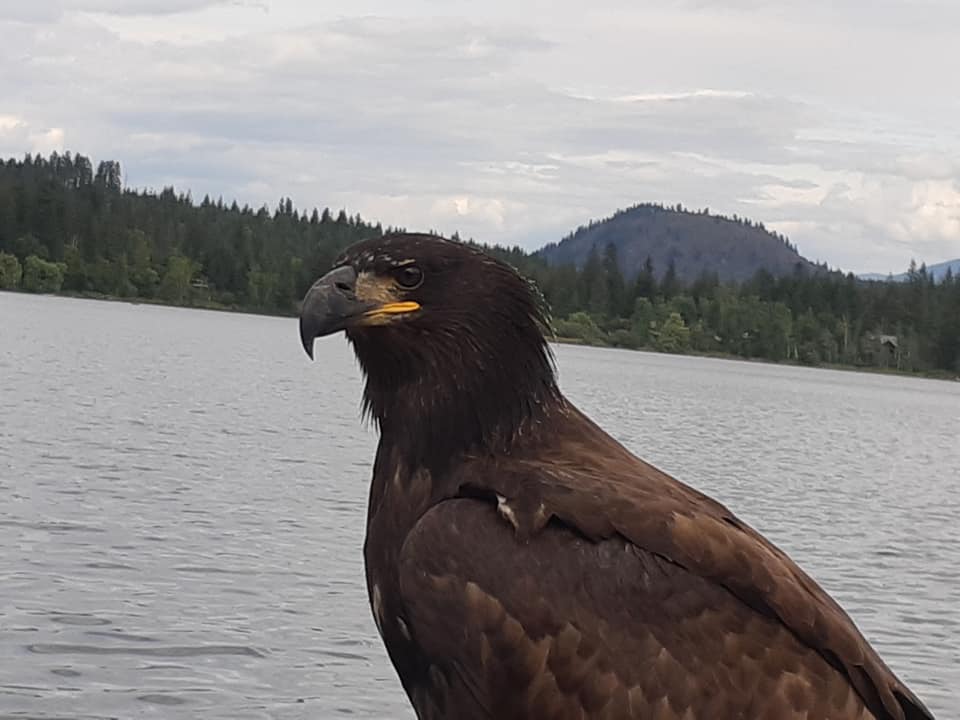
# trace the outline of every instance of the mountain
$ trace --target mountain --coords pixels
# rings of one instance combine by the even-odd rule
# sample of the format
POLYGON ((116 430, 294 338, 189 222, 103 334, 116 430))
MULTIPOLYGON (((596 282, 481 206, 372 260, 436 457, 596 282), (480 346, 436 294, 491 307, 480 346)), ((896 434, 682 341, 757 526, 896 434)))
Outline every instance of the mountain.
MULTIPOLYGON (((952 260, 943 262, 927 267, 926 270, 927 274, 932 277, 935 282, 943 281, 949 269, 954 276, 960 276, 960 258, 952 260)), ((886 275, 878 273, 867 273, 858 275, 859 278, 863 280, 886 281, 891 279, 896 282, 901 282, 906 281, 909 277, 909 271, 894 275, 886 275)))
POLYGON ((793 273, 797 267, 812 271, 819 267, 801 256, 785 237, 767 230, 763 225, 743 218, 713 215, 706 211, 692 211, 652 204, 640 204, 617 212, 611 217, 582 226, 559 242, 549 244, 538 252, 550 265, 573 264, 579 268, 584 265, 593 250, 602 258, 608 244, 615 246, 620 269, 628 280, 635 276, 650 256, 656 276, 662 277, 672 262, 678 279, 686 283, 693 282, 705 272, 715 272, 722 282, 747 280, 762 268, 777 276, 793 273))

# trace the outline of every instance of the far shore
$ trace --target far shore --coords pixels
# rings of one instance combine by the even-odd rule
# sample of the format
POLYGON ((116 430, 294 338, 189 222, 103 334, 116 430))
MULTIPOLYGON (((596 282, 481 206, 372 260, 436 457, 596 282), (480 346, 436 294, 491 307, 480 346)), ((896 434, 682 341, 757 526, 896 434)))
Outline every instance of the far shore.
MULTIPOLYGON (((858 366, 834 363, 820 363, 816 365, 808 365, 792 360, 779 362, 761 358, 746 357, 729 353, 692 351, 681 353, 663 353, 653 348, 644 347, 635 349, 619 347, 603 343, 591 343, 581 339, 555 336, 549 340, 555 344, 614 349, 630 352, 636 351, 667 355, 671 355, 785 366, 835 370, 872 374, 922 378, 955 382, 960 382, 960 376, 943 370, 915 371, 876 367, 858 366)), ((0 292, 23 295, 39 295, 130 304, 134 305, 143 304, 193 310, 202 310, 271 317, 295 317, 295 313, 271 312, 240 306, 229 306, 210 301, 190 304, 175 304, 160 299, 139 297, 133 298, 121 297, 92 292, 65 292, 38 294, 20 290, 0 290, 0 292)))

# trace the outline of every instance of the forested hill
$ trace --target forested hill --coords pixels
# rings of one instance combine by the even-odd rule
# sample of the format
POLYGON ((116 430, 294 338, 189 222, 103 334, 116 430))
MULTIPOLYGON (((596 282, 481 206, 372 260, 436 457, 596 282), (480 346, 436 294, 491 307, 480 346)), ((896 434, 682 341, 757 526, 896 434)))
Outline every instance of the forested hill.
POLYGON ((608 244, 616 248, 621 269, 628 280, 636 277, 649 257, 654 268, 659 268, 661 278, 672 263, 677 279, 685 283, 692 283, 705 273, 715 273, 721 282, 744 282, 762 269, 776 276, 791 274, 799 267, 812 272, 816 266, 801 256, 787 238, 766 229, 764 225, 744 218, 713 215, 706 210, 694 211, 652 204, 640 204, 616 213, 608 218, 582 226, 559 242, 547 245, 540 252, 549 263, 556 265, 570 263, 583 268, 592 252, 601 255, 608 244))
POLYGON ((275 209, 242 207, 206 198, 196 204, 188 194, 179 194, 171 187, 156 193, 123 189, 119 163, 108 161, 99 163, 95 170, 88 157, 67 154, 0 162, 0 251, 17 256, 22 264, 31 256, 63 264, 62 290, 74 292, 92 292, 121 297, 155 298, 178 304, 203 303, 289 313, 315 278, 327 269, 340 250, 355 241, 384 232, 379 225, 328 210, 300 213, 289 199, 282 199, 275 209))
MULTIPOLYGON (((170 188, 155 192, 124 189, 119 164, 109 161, 96 164, 79 154, 0 161, 0 289, 121 297, 173 304, 292 314, 306 290, 344 247, 362 238, 381 234, 385 229, 339 210, 300 211, 284 198, 273 209, 243 207, 208 198, 198 202, 170 188)), ((594 344, 677 352, 712 353, 814 364, 826 362, 865 367, 886 367, 954 375, 960 372, 960 281, 950 274, 936 284, 921 265, 904 283, 867 282, 833 272, 791 272, 778 277, 764 269, 742 282, 722 282, 711 265, 693 281, 685 281, 677 261, 664 267, 652 259, 625 279, 615 243, 589 254, 581 267, 548 264, 543 256, 518 249, 486 248, 535 280, 551 306, 558 336, 594 344)), ((778 239, 786 253, 796 256, 784 239, 778 239)))

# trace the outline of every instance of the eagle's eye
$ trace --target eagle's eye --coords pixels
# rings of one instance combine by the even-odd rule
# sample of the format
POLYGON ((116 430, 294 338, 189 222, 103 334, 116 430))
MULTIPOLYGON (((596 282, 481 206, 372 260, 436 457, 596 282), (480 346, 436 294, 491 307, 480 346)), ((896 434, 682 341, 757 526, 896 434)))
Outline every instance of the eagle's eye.
POLYGON ((395 276, 399 285, 408 290, 417 288, 423 283, 423 273, 420 268, 414 265, 408 265, 397 269, 395 276))

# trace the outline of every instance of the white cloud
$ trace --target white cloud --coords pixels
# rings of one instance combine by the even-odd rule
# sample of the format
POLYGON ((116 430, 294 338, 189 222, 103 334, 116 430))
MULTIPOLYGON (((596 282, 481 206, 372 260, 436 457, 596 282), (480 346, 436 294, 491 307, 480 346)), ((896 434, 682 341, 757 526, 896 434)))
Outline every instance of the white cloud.
POLYGON ((934 180, 914 184, 911 195, 912 213, 907 216, 909 224, 908 231, 903 239, 909 241, 916 237, 927 238, 960 238, 960 185, 954 181, 934 180))
POLYGON ((63 11, 62 2, 20 2, 16 0, 1 0, 0 5, 0 22, 6 21, 11 22, 28 23, 51 22, 60 17, 63 11))
POLYGON ((12 135, 19 130, 26 127, 25 122, 19 117, 12 115, 0 115, 0 136, 12 135))
POLYGON ((27 152, 48 155, 55 151, 60 152, 64 151, 64 130, 60 128, 34 129, 24 118, 13 115, 0 115, 0 152, 9 155, 21 155, 27 152))
POLYGON ((64 142, 65 134, 63 128, 51 128, 44 131, 30 133, 29 138, 32 152, 47 155, 53 152, 60 152, 64 151, 64 142))
POLYGON ((700 98, 729 98, 738 100, 751 97, 751 93, 743 91, 706 89, 701 89, 690 91, 666 93, 668 92, 627 95, 610 98, 617 102, 662 102, 679 101, 700 98))
POLYGON ((244 4, 229 0, 71 0, 63 0, 68 10, 79 12, 96 12, 128 16, 148 16, 167 15, 194 11, 210 7, 238 4, 244 4))
POLYGON ((122 161, 129 181, 154 188, 166 184, 258 205, 289 194, 300 206, 332 205, 390 224, 439 230, 532 247, 628 203, 653 200, 751 216, 791 235, 805 253, 849 269, 883 271, 904 267, 912 255, 931 262, 960 255, 956 186, 960 171, 960 106, 944 91, 955 50, 942 26, 958 14, 951 5, 930 3, 922 22, 903 10, 901 28, 886 22, 900 5, 887 1, 867 23, 854 22, 854 1, 801 13, 787 3, 763 3, 744 11, 729 3, 639 5, 622 1, 583 6, 571 0, 532 3, 411 0, 338 0, 310 5, 284 0, 263 3, 39 1, 29 7, 46 22, 30 26, 9 21, 11 8, 0 4, 0 66, 14 70, 0 75, 0 151, 6 154, 60 148, 122 161))
POLYGON ((229 0, 34 0, 30 3, 19 0, 1 0, 0 5, 0 21, 7 20, 28 23, 41 23, 57 21, 66 13, 100 13, 127 16, 157 16, 168 15, 199 10, 204 8, 232 4, 229 0))

